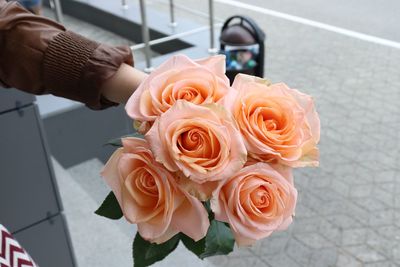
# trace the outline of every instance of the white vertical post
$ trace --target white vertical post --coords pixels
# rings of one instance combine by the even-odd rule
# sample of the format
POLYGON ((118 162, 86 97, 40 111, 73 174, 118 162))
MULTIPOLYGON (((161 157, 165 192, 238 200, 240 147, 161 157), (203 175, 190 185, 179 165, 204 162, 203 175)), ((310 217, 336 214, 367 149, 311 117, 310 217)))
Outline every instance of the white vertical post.
POLYGON ((210 34, 210 47, 208 50, 210 54, 215 54, 219 51, 218 50, 215 46, 215 38, 214 33, 215 35, 214 22, 214 11, 213 0, 209 0, 209 16, 210 34))
POLYGON ((140 0, 140 9, 142 25, 142 37, 145 47, 144 46, 145 53, 145 57, 146 65, 145 72, 151 72, 152 68, 151 63, 151 56, 150 43, 149 45, 150 38, 149 29, 147 23, 146 9, 145 5, 144 0, 140 0))
POLYGON ((125 10, 129 8, 128 3, 127 5, 127 0, 121 0, 121 4, 123 9, 125 9, 125 10))
POLYGON ((55 19, 61 24, 63 23, 63 16, 62 9, 61 5, 60 0, 50 0, 50 5, 51 9, 53 9, 55 15, 55 19))
POLYGON ((175 19, 175 15, 174 4, 173 0, 169 0, 170 12, 170 26, 172 27, 176 27, 177 25, 177 23, 175 19))

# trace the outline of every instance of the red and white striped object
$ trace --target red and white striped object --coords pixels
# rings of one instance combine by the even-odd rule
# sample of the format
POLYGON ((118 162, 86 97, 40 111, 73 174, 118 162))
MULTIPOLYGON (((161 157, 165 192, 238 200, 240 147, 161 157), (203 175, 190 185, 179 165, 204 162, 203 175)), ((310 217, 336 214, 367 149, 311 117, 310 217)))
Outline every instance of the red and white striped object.
POLYGON ((4 226, 0 223, 0 267, 38 267, 31 258, 26 252, 12 236, 4 226))

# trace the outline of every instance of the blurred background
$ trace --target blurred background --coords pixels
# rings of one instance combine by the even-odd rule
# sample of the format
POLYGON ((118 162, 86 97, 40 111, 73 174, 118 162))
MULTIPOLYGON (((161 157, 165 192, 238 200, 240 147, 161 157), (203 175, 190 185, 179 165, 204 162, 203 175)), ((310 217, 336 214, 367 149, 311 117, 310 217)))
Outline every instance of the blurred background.
MULTIPOLYGON (((233 76, 236 72, 253 73, 267 78, 274 82, 283 82, 314 97, 321 120, 320 167, 295 170, 295 185, 300 193, 294 221, 287 231, 277 233, 257 243, 254 247, 236 249, 230 256, 219 256, 201 261, 181 246, 157 266, 274 266, 278 267, 307 266, 400 266, 400 2, 396 0, 377 1, 369 0, 338 0, 334 1, 312 0, 241 0, 141 0, 53 0, 43 2, 40 11, 42 15, 59 20, 68 28, 92 39, 113 45, 130 45, 134 52, 135 66, 148 72, 174 54, 182 53, 192 58, 201 58, 217 53, 226 53, 229 62, 228 69, 233 76), (233 15, 244 15, 254 22, 256 28, 238 18, 231 21, 221 36, 223 23, 233 15)), ((114 148, 102 144, 133 130, 122 106, 94 112, 78 103, 52 96, 38 96, 35 101, 31 96, 16 92, 11 96, 1 96, 20 104, 17 108, 0 105, 1 140, 0 145, 0 220, 28 250, 41 266, 132 266, 131 245, 136 229, 123 220, 114 222, 93 214, 109 190, 98 173, 114 148), (5 163, 10 159, 10 152, 15 154, 15 162, 5 163), (26 156, 21 167, 21 148, 26 156), (2 127, 11 122, 15 128, 2 127), (8 189, 18 187, 19 193, 8 189)))

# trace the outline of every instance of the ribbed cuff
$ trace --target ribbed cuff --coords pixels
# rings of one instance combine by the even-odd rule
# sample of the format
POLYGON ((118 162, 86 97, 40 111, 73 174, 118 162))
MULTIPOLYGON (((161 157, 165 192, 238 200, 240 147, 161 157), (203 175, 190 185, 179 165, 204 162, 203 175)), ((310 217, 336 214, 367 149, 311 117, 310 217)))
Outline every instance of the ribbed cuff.
POLYGON ((50 42, 48 47, 45 52, 43 65, 44 75, 43 79, 46 88, 51 92, 56 95, 86 103, 90 99, 85 99, 79 85, 83 71, 87 62, 99 44, 72 32, 66 31, 59 34, 50 42))
POLYGON ((133 65, 133 58, 132 53, 129 47, 111 47, 103 44, 99 44, 72 32, 67 31, 59 34, 51 41, 44 55, 44 76, 43 78, 46 89, 52 94, 82 102, 92 109, 103 109, 117 104, 106 99, 101 93, 101 88, 104 82, 113 76, 123 63, 133 65))

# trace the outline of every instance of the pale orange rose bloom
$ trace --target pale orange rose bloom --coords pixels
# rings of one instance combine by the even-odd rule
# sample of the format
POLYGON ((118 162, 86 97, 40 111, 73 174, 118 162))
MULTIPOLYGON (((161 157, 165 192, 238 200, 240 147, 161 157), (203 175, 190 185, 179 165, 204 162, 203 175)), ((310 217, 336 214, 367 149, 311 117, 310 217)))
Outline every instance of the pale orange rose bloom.
POLYGON ((295 89, 291 89, 282 83, 270 85, 266 80, 242 74, 236 76, 232 87, 237 90, 230 93, 228 98, 224 99, 224 104, 232 113, 238 124, 248 151, 249 156, 261 161, 270 162, 276 162, 293 167, 318 166, 319 162, 319 152, 317 147, 320 137, 320 121, 318 115, 315 110, 313 100, 311 96, 304 94, 295 89))
POLYGON ((148 144, 145 140, 137 138, 122 138, 123 148, 118 149, 109 160, 102 171, 102 175, 105 179, 106 183, 110 186, 116 197, 126 219, 131 223, 135 223, 138 227, 138 231, 143 238, 151 242, 162 243, 168 240, 176 234, 182 232, 188 236, 195 240, 199 240, 206 235, 209 225, 208 214, 201 202, 197 199, 179 188, 172 174, 166 170, 163 166, 155 161, 152 153, 148 144))
POLYGON ((173 172, 179 171, 194 182, 201 184, 212 181, 218 181, 230 176, 242 168, 246 161, 247 155, 246 149, 241 135, 230 115, 222 106, 215 104, 204 105, 200 106, 180 99, 173 107, 159 117, 149 131, 145 136, 149 143, 157 161, 161 162, 167 169, 173 172))
MULTIPOLYGON (((177 55, 172 57, 151 73, 140 85, 128 101, 126 105, 127 114, 132 118, 140 122, 150 122, 150 124, 159 116, 172 107, 176 101, 182 99, 196 104, 217 103, 229 92, 229 81, 225 74, 225 57, 221 55, 215 56, 200 60, 194 61, 183 55, 177 55)), ((148 130, 148 124, 138 129, 142 132, 148 130)))
POLYGON ((292 221, 297 198, 297 192, 293 185, 293 180, 290 168, 280 168, 276 169, 265 163, 257 163, 246 167, 220 185, 213 195, 211 202, 211 207, 217 220, 229 223, 236 241, 239 246, 246 246, 251 245, 257 240, 267 237, 277 230, 285 230, 292 221))

